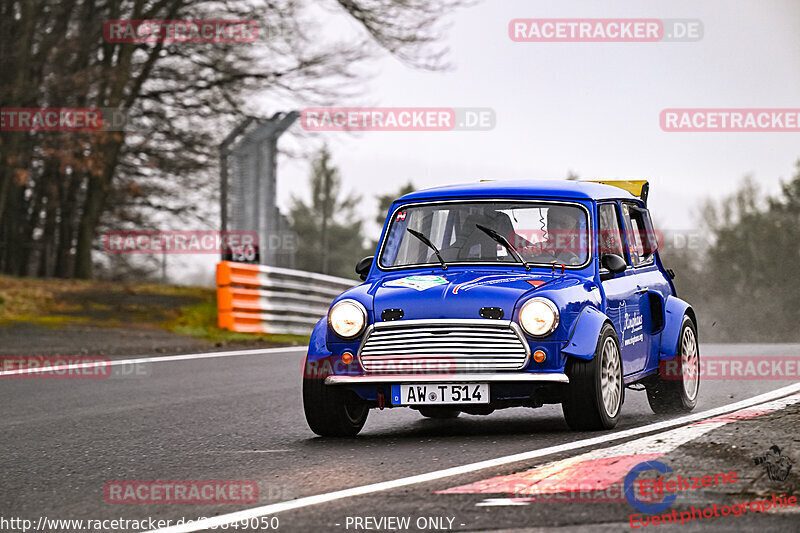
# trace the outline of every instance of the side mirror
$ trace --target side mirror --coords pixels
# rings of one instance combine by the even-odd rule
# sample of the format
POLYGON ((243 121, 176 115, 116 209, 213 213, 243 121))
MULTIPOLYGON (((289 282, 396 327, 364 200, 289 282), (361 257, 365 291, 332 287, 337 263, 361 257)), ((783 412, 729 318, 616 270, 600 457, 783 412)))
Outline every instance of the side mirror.
POLYGON ((359 275, 362 281, 366 279, 369 272, 372 266, 374 256, 369 256, 360 260, 357 264, 355 268, 355 272, 359 275))
POLYGON ((604 254, 601 259, 601 265, 608 270, 611 274, 618 274, 626 270, 627 265, 624 259, 620 256, 616 254, 604 254))

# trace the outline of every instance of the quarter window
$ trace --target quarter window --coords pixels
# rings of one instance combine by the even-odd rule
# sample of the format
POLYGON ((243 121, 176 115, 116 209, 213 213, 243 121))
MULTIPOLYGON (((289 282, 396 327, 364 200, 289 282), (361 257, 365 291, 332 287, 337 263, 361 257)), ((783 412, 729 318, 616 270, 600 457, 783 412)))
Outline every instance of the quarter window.
POLYGON ((649 264, 653 262, 657 244, 648 213, 646 210, 633 205, 623 204, 623 218, 625 225, 629 255, 632 266, 637 266, 649 264))

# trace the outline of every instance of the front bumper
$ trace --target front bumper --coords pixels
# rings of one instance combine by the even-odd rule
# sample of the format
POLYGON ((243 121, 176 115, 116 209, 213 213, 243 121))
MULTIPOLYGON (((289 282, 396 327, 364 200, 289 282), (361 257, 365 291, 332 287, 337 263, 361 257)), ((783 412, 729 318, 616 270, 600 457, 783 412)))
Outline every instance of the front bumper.
POLYGON ((338 375, 328 376, 325 380, 325 385, 355 385, 401 383, 468 383, 472 382, 481 383, 492 382, 515 383, 569 383, 568 377, 562 373, 508 373, 500 374, 454 373, 452 374, 391 374, 369 375, 338 375))

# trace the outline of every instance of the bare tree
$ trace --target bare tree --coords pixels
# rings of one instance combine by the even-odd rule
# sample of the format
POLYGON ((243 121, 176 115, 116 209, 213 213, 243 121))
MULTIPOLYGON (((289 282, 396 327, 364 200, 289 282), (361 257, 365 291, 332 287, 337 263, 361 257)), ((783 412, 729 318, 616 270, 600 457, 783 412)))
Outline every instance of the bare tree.
POLYGON ((197 205, 214 193, 215 169, 214 149, 224 133, 251 110, 247 104, 255 94, 266 94, 276 99, 315 103, 351 95, 359 64, 382 48, 415 68, 443 69, 445 49, 440 45, 443 15, 459 3, 455 1, 431 2, 420 0, 338 0, 324 5, 355 21, 364 37, 342 40, 320 39, 309 14, 319 3, 291 0, 0 0, 0 70, 10 78, 0 86, 0 107, 91 107, 122 110, 128 118, 126 130, 73 133, 0 131, 0 272, 18 275, 50 275, 87 278, 92 275, 92 249, 97 247, 97 236, 104 228, 158 224, 158 215, 198 219, 197 205), (221 43, 111 43, 103 39, 103 23, 116 19, 256 19, 261 37, 254 44, 221 43))

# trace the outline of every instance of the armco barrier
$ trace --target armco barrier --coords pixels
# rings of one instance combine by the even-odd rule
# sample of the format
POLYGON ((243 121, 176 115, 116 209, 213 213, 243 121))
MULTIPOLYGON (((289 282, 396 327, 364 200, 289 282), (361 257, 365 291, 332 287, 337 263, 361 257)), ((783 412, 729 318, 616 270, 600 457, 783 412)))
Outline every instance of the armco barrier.
POLYGON ((218 264, 216 277, 217 285, 218 323, 220 328, 238 332, 288 334, 309 335, 318 320, 327 314, 330 304, 337 295, 357 283, 343 278, 289 269, 224 261, 218 264))

